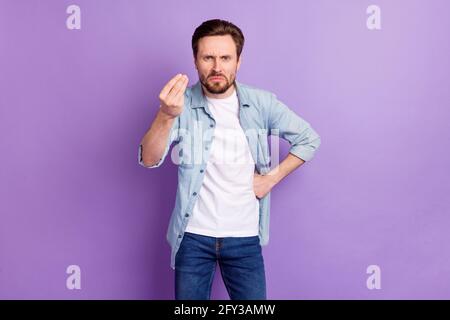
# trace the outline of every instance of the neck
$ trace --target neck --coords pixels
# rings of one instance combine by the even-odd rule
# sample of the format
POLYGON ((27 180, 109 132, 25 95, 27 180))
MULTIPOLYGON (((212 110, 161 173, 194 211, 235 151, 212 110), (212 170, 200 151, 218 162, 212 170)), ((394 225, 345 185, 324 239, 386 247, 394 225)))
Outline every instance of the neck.
POLYGON ((209 92, 202 83, 203 94, 204 93, 207 97, 215 99, 223 99, 228 97, 232 95, 235 89, 235 84, 234 84, 228 88, 226 92, 219 94, 214 94, 209 92))

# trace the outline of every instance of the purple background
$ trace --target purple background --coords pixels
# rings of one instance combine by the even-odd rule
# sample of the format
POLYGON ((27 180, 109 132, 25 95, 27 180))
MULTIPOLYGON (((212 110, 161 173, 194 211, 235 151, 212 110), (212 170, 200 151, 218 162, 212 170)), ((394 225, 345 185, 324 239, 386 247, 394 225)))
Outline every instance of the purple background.
MULTIPOLYGON (((168 158, 162 167, 153 171, 137 165, 138 144, 152 121, 158 106, 157 95, 164 84, 178 72, 187 73, 193 85, 197 80, 190 45, 191 36, 196 26, 210 18, 228 19, 240 26, 247 38, 238 81, 271 91, 314 126, 323 142, 315 158, 282 181, 272 192, 270 245, 263 247, 269 299, 337 299, 450 298, 449 171, 450 106, 449 21, 450 4, 447 0, 421 1, 349 1, 166 1, 123 0, 33 1, 1 0, 0 9, 0 298, 77 299, 173 299, 174 282, 165 235, 176 194, 176 167, 168 158), (371 3, 381 6, 382 29, 374 32, 366 28, 366 9, 371 3), (71 3, 81 6, 82 30, 66 29, 66 9, 71 3), (74 263, 82 268, 81 290, 66 289, 66 267, 74 263), (368 290, 366 268, 373 263, 381 267, 381 290, 368 290)), ((212 299, 229 299, 217 269, 212 299)), ((283 140, 280 158, 284 159, 289 147, 283 140)))

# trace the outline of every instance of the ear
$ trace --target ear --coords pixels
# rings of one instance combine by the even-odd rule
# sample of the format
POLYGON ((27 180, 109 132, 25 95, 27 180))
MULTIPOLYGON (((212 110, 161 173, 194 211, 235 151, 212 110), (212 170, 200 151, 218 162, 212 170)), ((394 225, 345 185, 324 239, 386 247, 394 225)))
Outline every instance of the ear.
POLYGON ((198 69, 197 64, 197 60, 195 56, 194 57, 194 65, 196 69, 197 71, 198 69))
POLYGON ((242 59, 242 55, 238 58, 237 69, 238 70, 239 70, 241 63, 242 59))

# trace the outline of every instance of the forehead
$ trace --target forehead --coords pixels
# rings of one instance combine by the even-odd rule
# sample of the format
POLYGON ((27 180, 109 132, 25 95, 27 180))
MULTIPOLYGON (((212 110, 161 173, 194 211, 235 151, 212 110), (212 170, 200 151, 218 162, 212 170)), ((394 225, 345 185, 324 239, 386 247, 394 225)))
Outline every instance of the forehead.
POLYGON ((233 39, 230 35, 224 35, 222 36, 207 36, 200 39, 198 43, 198 53, 201 55, 232 55, 236 54, 236 46, 233 39))

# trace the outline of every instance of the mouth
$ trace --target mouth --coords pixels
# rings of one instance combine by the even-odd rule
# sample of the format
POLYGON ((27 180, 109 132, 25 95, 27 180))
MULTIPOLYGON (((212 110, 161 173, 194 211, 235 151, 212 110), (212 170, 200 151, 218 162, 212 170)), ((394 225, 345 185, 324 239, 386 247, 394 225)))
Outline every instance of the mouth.
POLYGON ((215 76, 208 78, 213 81, 219 81, 224 80, 224 78, 220 76, 215 76))

